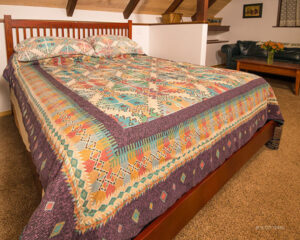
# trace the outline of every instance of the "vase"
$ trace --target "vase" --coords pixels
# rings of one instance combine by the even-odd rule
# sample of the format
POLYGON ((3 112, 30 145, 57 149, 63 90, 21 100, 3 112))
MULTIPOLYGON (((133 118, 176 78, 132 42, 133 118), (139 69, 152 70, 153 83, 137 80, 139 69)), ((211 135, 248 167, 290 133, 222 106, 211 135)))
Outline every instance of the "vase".
POLYGON ((267 58, 267 64, 273 64, 274 56, 274 51, 268 51, 267 58))

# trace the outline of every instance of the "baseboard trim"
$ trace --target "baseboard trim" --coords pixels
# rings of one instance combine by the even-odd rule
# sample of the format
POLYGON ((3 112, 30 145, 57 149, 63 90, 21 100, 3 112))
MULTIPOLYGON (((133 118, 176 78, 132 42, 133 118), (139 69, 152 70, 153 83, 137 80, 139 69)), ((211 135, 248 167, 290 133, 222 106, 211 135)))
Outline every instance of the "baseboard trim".
POLYGON ((11 110, 7 110, 9 111, 0 112, 0 117, 2 117, 7 116, 12 114, 12 111, 11 110))

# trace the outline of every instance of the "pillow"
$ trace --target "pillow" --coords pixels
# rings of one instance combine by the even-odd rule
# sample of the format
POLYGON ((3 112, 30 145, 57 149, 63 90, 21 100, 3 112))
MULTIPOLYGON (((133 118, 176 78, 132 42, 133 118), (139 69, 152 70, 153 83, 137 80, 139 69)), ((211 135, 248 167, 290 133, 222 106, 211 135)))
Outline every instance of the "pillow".
POLYGON ((124 54, 143 54, 143 52, 141 48, 136 42, 128 38, 129 37, 110 35, 102 35, 100 36, 95 36, 88 38, 89 43, 93 46, 95 54, 95 56, 102 57, 113 57, 124 54))
POLYGON ((58 56, 63 56, 67 55, 80 54, 92 56, 94 52, 93 47, 86 41, 77 39, 56 37, 33 37, 35 38, 30 38, 23 41, 16 46, 15 50, 18 54, 17 59, 20 61, 31 61, 53 57, 58 56))
POLYGON ((240 50, 241 54, 241 55, 248 56, 248 54, 249 50, 255 46, 256 46, 256 42, 252 41, 237 41, 237 44, 240 50))
POLYGON ((237 43, 239 47, 241 54, 241 55, 246 56, 263 57, 267 57, 267 50, 261 48, 256 42, 252 41, 237 41, 237 43))

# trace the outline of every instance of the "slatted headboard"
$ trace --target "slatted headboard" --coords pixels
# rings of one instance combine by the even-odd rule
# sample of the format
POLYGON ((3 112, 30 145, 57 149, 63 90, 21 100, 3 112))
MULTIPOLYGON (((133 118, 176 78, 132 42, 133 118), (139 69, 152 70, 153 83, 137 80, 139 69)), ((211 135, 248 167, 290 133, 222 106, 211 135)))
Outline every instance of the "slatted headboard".
POLYGON ((12 19, 10 15, 4 15, 4 20, 5 32, 7 55, 7 60, 13 54, 14 50, 14 45, 19 43, 21 40, 37 36, 55 36, 62 37, 83 38, 96 35, 107 34, 125 36, 132 38, 132 21, 129 20, 128 23, 99 22, 66 21, 56 20, 34 20, 12 19))

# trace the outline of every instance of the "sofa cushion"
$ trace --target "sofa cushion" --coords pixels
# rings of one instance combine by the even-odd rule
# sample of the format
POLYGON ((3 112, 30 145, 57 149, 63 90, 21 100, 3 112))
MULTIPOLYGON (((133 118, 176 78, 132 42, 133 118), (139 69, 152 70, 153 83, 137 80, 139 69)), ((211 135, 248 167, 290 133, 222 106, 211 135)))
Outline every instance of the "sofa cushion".
POLYGON ((282 51, 276 52, 274 57, 275 59, 286 60, 295 62, 299 62, 300 64, 300 49, 294 48, 296 49, 288 48, 282 51))
POLYGON ((257 46, 253 46, 249 54, 252 54, 249 56, 262 57, 267 57, 267 50, 260 47, 260 45, 255 45, 257 46))

